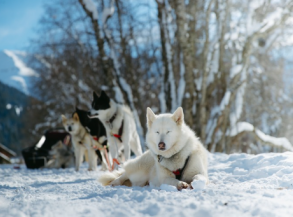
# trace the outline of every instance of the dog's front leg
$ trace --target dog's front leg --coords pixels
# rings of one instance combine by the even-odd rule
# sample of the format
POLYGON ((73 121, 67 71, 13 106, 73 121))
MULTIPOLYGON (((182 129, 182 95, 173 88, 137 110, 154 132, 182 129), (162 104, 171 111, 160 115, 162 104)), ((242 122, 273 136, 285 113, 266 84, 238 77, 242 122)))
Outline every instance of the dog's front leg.
POLYGON ((75 167, 76 171, 79 171, 80 166, 83 160, 83 157, 85 149, 80 145, 76 145, 74 146, 75 160, 75 167))
POLYGON ((125 162, 129 160, 130 158, 130 138, 129 134, 125 133, 125 134, 122 139, 124 150, 124 152, 125 162))
POLYGON ((93 148, 89 148, 91 149, 88 149, 89 165, 89 169, 87 170, 91 171, 95 171, 97 166, 97 156, 93 148))
POLYGON ((108 151, 106 149, 102 149, 100 152, 102 157, 102 170, 105 171, 108 169, 108 164, 107 163, 106 156, 105 152, 108 151))
POLYGON ((161 184, 166 184, 174 186, 179 190, 186 189, 190 187, 191 186, 187 183, 182 181, 180 181, 174 178, 170 177, 166 177, 163 179, 163 183, 161 184))
POLYGON ((116 138, 112 136, 108 136, 108 143, 110 155, 110 159, 109 159, 110 161, 111 167, 113 163, 112 161, 115 157, 117 160, 118 156, 118 147, 115 140, 116 138))
POLYGON ((165 184, 174 186, 179 190, 185 189, 190 187, 191 186, 187 183, 182 181, 180 181, 175 178, 174 179, 174 174, 170 171, 164 168, 159 165, 157 165, 156 170, 157 170, 156 172, 160 182, 160 184, 165 184))

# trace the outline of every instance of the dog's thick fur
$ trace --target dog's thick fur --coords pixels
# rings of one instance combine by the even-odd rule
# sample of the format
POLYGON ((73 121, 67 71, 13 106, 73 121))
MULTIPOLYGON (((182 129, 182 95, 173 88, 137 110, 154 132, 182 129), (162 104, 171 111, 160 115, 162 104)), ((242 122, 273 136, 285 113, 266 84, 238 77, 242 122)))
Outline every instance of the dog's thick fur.
POLYGON ((155 115, 150 108, 147 108, 147 121, 148 131, 146 137, 146 142, 149 148, 150 149, 138 158, 130 160, 123 165, 122 171, 111 173, 104 173, 98 180, 104 185, 129 185, 130 182, 132 186, 144 186, 148 184, 158 187, 162 184, 166 184, 176 186, 178 190, 190 187, 190 183, 194 180, 204 180, 207 184, 208 180, 207 167, 207 154, 205 149, 193 132, 184 122, 184 116, 182 108, 180 107, 172 114, 165 114, 155 115), (182 174, 181 180, 177 180, 173 172, 183 168, 188 157, 190 157, 182 174))
POLYGON ((130 158, 130 151, 132 150, 136 156, 140 156, 142 154, 142 150, 134 119, 130 109, 126 106, 118 104, 113 100, 108 97, 104 91, 102 91, 100 97, 93 91, 93 97, 92 108, 89 113, 91 118, 99 118, 105 127, 106 129, 109 148, 110 153, 112 158, 118 158, 119 152, 124 149, 125 162, 130 158), (121 138, 122 142, 117 138, 112 135, 119 135, 119 131, 121 128, 123 122, 123 128, 121 138))
POLYGON ((76 171, 78 171, 82 162, 83 162, 83 158, 86 150, 88 151, 89 166, 88 170, 93 171, 91 170, 96 170, 97 166, 97 156, 95 151, 93 147, 97 147, 101 149, 103 148, 100 143, 94 140, 80 122, 80 121, 79 117, 77 113, 74 113, 73 117, 68 119, 63 115, 61 116, 62 118, 62 122, 66 131, 70 133, 72 142, 74 148, 75 160, 75 167, 76 171))
POLYGON ((64 142, 60 141, 53 145, 50 152, 49 153, 53 158, 46 163, 45 168, 53 168, 57 169, 62 168, 67 168, 74 167, 74 154, 70 147, 62 143, 64 142))
MULTIPOLYGON (((99 143, 103 146, 107 146, 106 130, 104 126, 101 121, 97 118, 89 118, 88 113, 88 111, 83 110, 76 107, 75 111, 72 116, 73 116, 75 112, 77 113, 81 124, 85 127, 92 137, 95 137, 98 143, 99 143)), ((105 155, 105 151, 107 151, 108 150, 101 151, 98 149, 96 149, 96 153, 99 159, 102 164, 102 170, 106 170, 108 169, 105 155)))

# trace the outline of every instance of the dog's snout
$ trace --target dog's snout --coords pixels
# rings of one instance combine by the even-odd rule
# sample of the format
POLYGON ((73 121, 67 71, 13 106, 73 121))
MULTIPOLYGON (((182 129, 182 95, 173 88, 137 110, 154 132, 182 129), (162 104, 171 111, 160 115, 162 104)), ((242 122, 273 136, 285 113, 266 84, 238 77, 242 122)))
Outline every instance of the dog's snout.
POLYGON ((165 150, 166 146, 164 142, 160 142, 158 145, 159 150, 165 150))
POLYGON ((70 125, 68 128, 68 131, 72 131, 72 127, 70 125))

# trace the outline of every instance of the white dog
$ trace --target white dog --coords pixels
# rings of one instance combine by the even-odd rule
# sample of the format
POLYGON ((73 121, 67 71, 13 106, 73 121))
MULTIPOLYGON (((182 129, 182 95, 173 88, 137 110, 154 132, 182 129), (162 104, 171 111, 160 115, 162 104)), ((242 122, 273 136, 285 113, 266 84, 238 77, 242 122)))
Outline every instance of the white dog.
POLYGON ((191 187, 190 185, 193 180, 202 180, 206 183, 208 183, 207 165, 207 154, 205 149, 193 132, 184 122, 184 116, 182 108, 180 107, 172 114, 161 114, 156 116, 150 108, 147 108, 147 119, 148 131, 146 137, 146 142, 149 148, 150 149, 138 158, 130 160, 123 165, 123 170, 110 173, 106 173, 101 176, 99 180, 103 185, 111 185, 144 186, 148 184, 157 187, 163 184, 166 184, 176 186, 178 190, 185 188, 191 187))
POLYGON ((132 114, 129 108, 123 105, 118 104, 108 97, 104 91, 102 91, 100 96, 93 92, 92 108, 88 115, 92 118, 99 118, 105 127, 106 129, 109 148, 110 153, 113 159, 113 167, 115 159, 117 159, 120 151, 124 148, 124 156, 126 162, 130 157, 130 153, 131 149, 137 157, 138 156, 142 155, 142 150, 138 134, 136 129, 136 125, 132 114))

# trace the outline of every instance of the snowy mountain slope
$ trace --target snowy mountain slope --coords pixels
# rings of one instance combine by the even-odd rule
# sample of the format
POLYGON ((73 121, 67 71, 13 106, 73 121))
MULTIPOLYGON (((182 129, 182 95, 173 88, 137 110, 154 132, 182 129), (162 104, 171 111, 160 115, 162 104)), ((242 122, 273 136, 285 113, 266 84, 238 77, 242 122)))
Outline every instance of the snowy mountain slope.
POLYGON ((293 215, 292 203, 293 199, 293 156, 291 152, 279 154, 262 154, 258 155, 236 154, 231 155, 219 154, 210 154, 209 174, 211 183, 202 191, 184 190, 180 192, 169 190, 160 190, 147 187, 142 188, 138 187, 131 188, 125 187, 102 187, 96 180, 102 172, 86 172, 87 165, 83 165, 81 172, 76 172, 72 169, 60 170, 27 170, 24 166, 19 170, 15 170, 9 165, 0 166, 0 212, 2 216, 133 216, 195 216, 199 217, 220 216, 261 216, 265 217, 276 216, 288 217, 293 215))
POLYGON ((3 50, 5 51, 0 51, 0 81, 10 86, 14 87, 23 92, 26 94, 29 94, 29 90, 31 85, 31 79, 35 77, 38 77, 38 74, 32 69, 27 66, 28 57, 26 53, 24 52, 19 51, 3 50))

